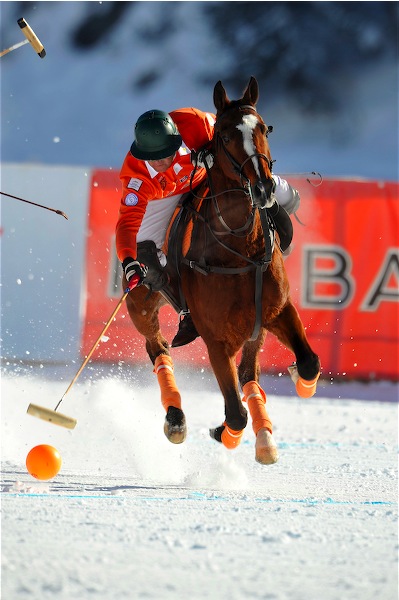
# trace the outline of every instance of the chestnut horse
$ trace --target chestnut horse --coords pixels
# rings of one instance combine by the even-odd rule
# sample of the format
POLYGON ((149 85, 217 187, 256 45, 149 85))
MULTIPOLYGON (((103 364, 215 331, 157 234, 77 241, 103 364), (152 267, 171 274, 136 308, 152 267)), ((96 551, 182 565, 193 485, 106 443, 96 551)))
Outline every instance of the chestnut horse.
MULTIPOLYGON (((191 229, 191 238, 173 266, 172 256, 168 254, 168 263, 176 293, 176 275, 194 323, 207 348, 210 362, 224 398, 225 418, 220 426, 210 430, 211 437, 231 449, 239 444, 248 418, 247 405, 255 435, 255 459, 262 464, 272 464, 278 460, 277 447, 272 435, 272 424, 266 410, 266 396, 259 384, 260 369, 258 355, 269 330, 295 355, 295 362, 289 369, 299 397, 311 397, 315 392, 320 370, 319 359, 308 343, 303 325, 290 297, 289 285, 277 232, 268 210, 274 204, 271 156, 267 136, 270 130, 257 112, 258 85, 252 76, 241 100, 230 101, 221 82, 214 87, 214 102, 217 112, 213 138, 209 148, 214 158, 214 166, 207 170, 207 183, 194 191, 192 201, 185 204, 185 221, 191 229), (242 354, 237 368, 236 359, 240 350, 242 354)), ((128 312, 137 330, 146 339, 146 350, 154 366, 161 392, 161 400, 166 412, 164 428, 166 437, 173 443, 182 443, 186 436, 186 422, 173 372, 174 367, 167 342, 160 330, 158 315, 160 307, 167 302, 160 292, 150 294, 144 285, 129 292, 127 299, 128 312)))

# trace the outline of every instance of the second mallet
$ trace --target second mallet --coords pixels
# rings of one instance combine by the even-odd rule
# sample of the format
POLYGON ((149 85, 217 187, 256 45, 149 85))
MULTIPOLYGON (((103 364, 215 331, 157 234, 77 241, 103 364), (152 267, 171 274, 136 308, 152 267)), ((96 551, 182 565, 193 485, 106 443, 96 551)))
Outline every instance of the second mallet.
POLYGON ((33 48, 40 58, 44 58, 46 56, 46 52, 41 42, 27 22, 24 18, 20 18, 17 22, 22 31, 26 38, 26 39, 4 50, 0 53, 0 57, 28 43, 30 43, 33 48))

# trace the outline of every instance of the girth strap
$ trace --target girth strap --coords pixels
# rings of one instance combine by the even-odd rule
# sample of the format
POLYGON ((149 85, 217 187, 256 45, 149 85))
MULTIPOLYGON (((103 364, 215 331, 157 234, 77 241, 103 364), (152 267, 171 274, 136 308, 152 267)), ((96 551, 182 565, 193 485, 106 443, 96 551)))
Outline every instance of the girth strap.
POLYGON ((202 266, 196 261, 189 260, 183 257, 181 262, 204 275, 211 273, 233 275, 248 272, 251 270, 256 269, 255 278, 255 319, 254 328, 251 336, 250 341, 255 341, 258 337, 262 321, 262 300, 263 274, 267 269, 270 263, 266 262, 250 265, 245 267, 237 268, 219 267, 206 265, 202 266))
MULTIPOLYGON (((204 275, 208 275, 210 273, 232 275, 236 274, 240 274, 248 272, 258 267, 258 264, 251 264, 245 267, 222 267, 212 266, 182 257, 181 262, 189 267, 194 270, 198 271, 204 275)), ((259 265, 263 268, 267 268, 267 264, 263 265, 259 265)))

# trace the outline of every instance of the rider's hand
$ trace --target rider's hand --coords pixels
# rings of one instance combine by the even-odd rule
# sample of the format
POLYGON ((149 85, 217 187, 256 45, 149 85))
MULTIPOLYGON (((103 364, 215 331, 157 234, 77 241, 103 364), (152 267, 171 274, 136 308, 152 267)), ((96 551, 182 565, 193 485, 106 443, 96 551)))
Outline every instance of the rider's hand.
POLYGON ((199 168, 206 168, 211 169, 214 163, 214 156, 209 150, 205 149, 201 149, 197 152, 194 150, 191 151, 191 161, 193 165, 199 168))
POLYGON ((122 266, 123 270, 128 283, 130 283, 133 277, 138 276, 139 278, 137 286, 141 285, 144 281, 149 268, 145 265, 130 257, 128 257, 123 261, 122 266))

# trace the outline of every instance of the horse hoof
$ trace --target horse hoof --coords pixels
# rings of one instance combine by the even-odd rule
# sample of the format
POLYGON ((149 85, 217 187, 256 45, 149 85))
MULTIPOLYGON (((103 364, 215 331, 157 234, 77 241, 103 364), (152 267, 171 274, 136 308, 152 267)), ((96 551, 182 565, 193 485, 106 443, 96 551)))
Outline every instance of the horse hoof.
POLYGON ((262 427, 258 432, 256 437, 255 452, 255 458, 258 463, 263 464, 273 464, 277 462, 279 457, 278 454, 277 446, 273 437, 269 430, 262 427))
POLYGON ((306 380, 301 377, 298 372, 297 366, 298 365, 294 364, 288 368, 288 370, 292 380, 294 382, 298 396, 302 398, 309 398, 313 397, 316 391, 317 385, 318 380, 320 376, 320 371, 314 379, 310 380, 306 380))
POLYGON ((209 433, 211 438, 220 443, 222 443, 222 441, 221 436, 224 429, 224 425, 211 429, 210 428, 209 433))
POLYGON ((186 438, 187 432, 185 417, 183 412, 181 409, 171 406, 170 405, 167 412, 164 425, 164 431, 165 435, 170 442, 176 444, 183 443, 186 438))

